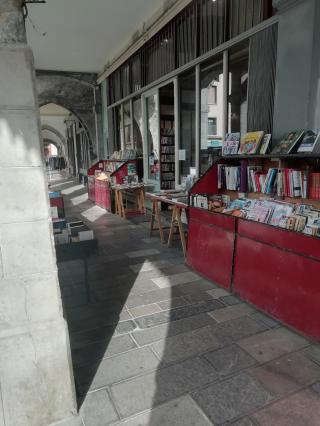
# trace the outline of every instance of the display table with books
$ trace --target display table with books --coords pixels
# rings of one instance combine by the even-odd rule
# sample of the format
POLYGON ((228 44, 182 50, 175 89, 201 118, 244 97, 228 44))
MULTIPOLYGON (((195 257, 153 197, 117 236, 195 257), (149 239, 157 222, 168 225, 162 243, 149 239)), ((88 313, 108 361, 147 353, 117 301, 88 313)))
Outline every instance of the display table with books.
POLYGON ((320 295, 320 155, 315 152, 298 152, 299 148, 288 153, 284 153, 276 146, 270 154, 242 154, 236 153, 222 157, 198 180, 189 193, 189 232, 187 252, 187 263, 196 271, 290 326, 315 339, 320 339, 320 324, 319 317, 320 295))
POLYGON ((141 177, 141 161, 136 159, 123 160, 111 159, 109 160, 102 160, 93 165, 88 172, 88 198, 97 205, 111 212, 115 213, 115 199, 114 192, 112 188, 115 185, 119 185, 134 182, 138 182, 141 177))
POLYGON ((186 243, 185 234, 181 217, 183 212, 187 218, 188 200, 187 194, 183 192, 175 190, 165 190, 158 193, 146 193, 146 198, 152 202, 152 208, 150 224, 150 237, 155 230, 159 231, 161 242, 164 243, 165 241, 163 230, 165 229, 162 224, 161 213, 159 204, 163 203, 170 206, 172 212, 171 215, 171 222, 167 246, 171 247, 174 231, 177 227, 184 255, 186 255, 186 243), (157 225, 157 228, 154 226, 157 225))

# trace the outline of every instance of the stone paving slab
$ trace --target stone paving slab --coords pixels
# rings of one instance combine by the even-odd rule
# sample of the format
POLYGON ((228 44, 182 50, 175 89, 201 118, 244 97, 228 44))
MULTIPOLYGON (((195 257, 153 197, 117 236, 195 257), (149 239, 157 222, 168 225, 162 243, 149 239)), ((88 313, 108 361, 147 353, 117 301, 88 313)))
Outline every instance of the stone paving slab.
POLYGON ((143 413, 130 419, 129 419, 116 424, 120 426, 195 426, 209 426, 213 424, 206 418, 204 414, 190 396, 185 396, 173 400, 157 407, 152 410, 143 413))
POLYGON ((85 426, 89 426, 108 425, 117 421, 119 418, 112 403, 106 390, 99 391, 88 394, 80 410, 80 414, 84 422, 85 426))
POLYGON ((192 272, 183 272, 171 275, 157 278, 153 278, 152 281, 160 288, 170 287, 175 285, 182 284, 199 280, 200 279, 199 275, 196 274, 192 272))
POLYGON ((174 321, 185 318, 193 316, 201 313, 205 313, 223 307, 222 303, 216 300, 210 300, 208 301, 202 302, 192 305, 184 307, 174 309, 146 316, 136 319, 136 322, 141 329, 146 328, 153 327, 160 324, 167 322, 174 321))
POLYGON ((249 374, 257 380, 274 395, 278 397, 282 397, 313 383, 320 379, 320 367, 316 364, 307 358, 301 353, 291 353, 254 369, 250 370, 249 374))
POLYGON ((277 329, 269 330, 257 335, 249 337, 240 341, 238 344, 260 362, 267 362, 284 354, 301 349, 309 345, 309 341, 285 328, 279 328, 277 329))
POLYGON ((92 364, 105 358, 128 351, 137 347, 137 346, 129 334, 125 334, 117 337, 113 337, 108 343, 102 342, 90 344, 88 345, 72 351, 72 356, 73 364, 78 367, 83 365, 92 364))
POLYGON ((217 350, 208 353, 203 356, 215 369, 219 374, 222 377, 236 373, 243 369, 251 367, 257 364, 256 360, 235 344, 233 344, 217 350))
POLYGON ((88 383, 87 380, 92 371, 95 376, 91 379, 90 388, 91 390, 106 387, 112 384, 138 375, 150 370, 154 370, 159 366, 160 361, 148 347, 134 349, 131 351, 127 352, 102 360, 97 367, 82 367, 78 369, 77 374, 78 383, 82 385, 88 383))
POLYGON ((272 400, 273 396, 256 381, 244 373, 208 387, 191 395, 215 425, 221 425, 227 422, 243 416, 263 406, 272 400))
POLYGON ((207 363, 199 358, 194 358, 154 372, 138 377, 132 379, 128 381, 113 385, 111 388, 111 393, 122 418, 124 418, 147 409, 149 409, 186 393, 194 389, 199 388, 218 379, 217 373, 212 368, 208 367, 207 363))
POLYGON ((132 333, 132 335, 137 343, 140 345, 145 345, 168 337, 177 335, 181 333, 194 330, 214 323, 214 320, 204 313, 172 322, 158 325, 154 327, 141 330, 137 330, 132 333))
POLYGON ((319 425, 320 413, 320 401, 319 396, 314 394, 309 388, 281 400, 261 410, 252 416, 253 419, 257 421, 259 426, 268 426, 272 425, 283 426, 315 426, 319 425))
POLYGON ((221 347, 221 344, 214 334, 214 326, 208 326, 205 327, 177 335, 177 336, 167 338, 157 342, 152 345, 153 350, 164 363, 171 363, 206 352, 221 347))
POLYGON ((234 319, 236 319, 249 314, 253 312, 253 308, 250 306, 246 304, 241 303, 241 304, 234 305, 225 307, 226 308, 219 309, 209 313, 209 315, 213 317, 217 322, 222 322, 234 319))

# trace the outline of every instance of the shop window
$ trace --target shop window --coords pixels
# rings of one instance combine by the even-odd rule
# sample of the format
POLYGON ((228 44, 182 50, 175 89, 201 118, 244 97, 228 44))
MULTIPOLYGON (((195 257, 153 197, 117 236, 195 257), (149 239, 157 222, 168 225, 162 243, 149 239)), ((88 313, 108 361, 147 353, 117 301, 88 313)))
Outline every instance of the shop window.
POLYGON ((114 149, 115 151, 119 151, 121 149, 122 145, 122 133, 123 135, 122 128, 122 119, 121 106, 118 106, 113 109, 113 118, 114 138, 114 149))
POLYGON ((217 103, 217 86, 213 85, 211 85, 208 89, 208 104, 211 105, 216 105, 217 103))
POLYGON ((277 25, 274 25, 264 30, 251 37, 250 42, 249 68, 250 70, 248 92, 248 131, 262 130, 267 133, 272 133, 273 114, 274 106, 275 77, 276 73, 277 37, 277 25))
POLYGON ((200 175, 202 175, 212 163, 220 147, 220 142, 223 138, 224 121, 224 116, 223 112, 224 108, 223 95, 223 88, 224 84, 223 77, 223 62, 222 55, 218 55, 217 57, 201 66, 200 82, 201 96, 201 104, 200 108, 201 112, 200 143, 200 175))
POLYGON ((193 72, 183 75, 179 79, 180 101, 180 148, 185 156, 185 160, 179 160, 180 168, 180 177, 183 182, 184 177, 190 174, 190 167, 195 167, 195 72, 193 72))
POLYGON ((148 178, 155 181, 160 181, 159 145, 159 105, 158 94, 148 96, 146 99, 147 119, 147 141, 148 163, 148 178))
POLYGON ((208 136, 213 136, 217 134, 217 118, 215 117, 209 117, 208 120, 208 136))
POLYGON ((143 150, 142 128, 142 116, 141 99, 139 98, 133 100, 133 142, 134 148, 138 151, 138 155, 141 155, 143 150))
POLYGON ((247 94, 248 84, 248 71, 249 49, 249 45, 247 41, 246 43, 237 46, 229 51, 229 84, 228 107, 228 128, 229 132, 239 132, 243 134, 247 132, 247 120, 248 98, 247 94))

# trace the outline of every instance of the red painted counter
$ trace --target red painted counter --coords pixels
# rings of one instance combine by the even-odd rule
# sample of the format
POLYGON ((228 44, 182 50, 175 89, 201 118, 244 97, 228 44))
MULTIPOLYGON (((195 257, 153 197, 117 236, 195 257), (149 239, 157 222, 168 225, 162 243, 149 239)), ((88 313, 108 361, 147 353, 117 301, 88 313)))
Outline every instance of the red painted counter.
POLYGON ((320 239, 276 228, 266 225, 238 219, 238 234, 236 240, 233 283, 235 292, 243 299, 250 302, 281 321, 314 338, 320 339, 320 239))
POLYGON ((217 213, 213 213, 189 206, 189 226, 188 237, 187 260, 188 265, 204 276, 227 289, 231 289, 231 285, 233 262, 234 243, 235 233, 235 218, 217 213))

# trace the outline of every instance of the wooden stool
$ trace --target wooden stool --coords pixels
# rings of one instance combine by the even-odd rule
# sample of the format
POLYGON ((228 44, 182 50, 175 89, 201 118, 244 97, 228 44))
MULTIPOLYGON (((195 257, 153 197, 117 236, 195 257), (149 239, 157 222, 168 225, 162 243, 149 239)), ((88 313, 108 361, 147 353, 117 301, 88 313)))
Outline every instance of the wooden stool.
POLYGON ((152 236, 152 232, 155 230, 159 230, 160 238, 162 243, 165 243, 164 235, 163 230, 164 229, 162 225, 160 212, 159 205, 159 201, 155 199, 152 199, 152 209, 150 225, 150 236, 152 236), (159 228, 154 228, 154 224, 155 220, 156 220, 158 227, 159 228))
POLYGON ((168 247, 170 247, 172 242, 174 231, 177 226, 178 229, 182 247, 184 255, 185 257, 186 255, 186 241, 182 223, 181 218, 181 216, 182 208, 179 207, 175 205, 172 208, 172 217, 169 235, 168 242, 168 247))
POLYGON ((144 187, 139 187, 135 188, 134 187, 130 188, 121 188, 115 189, 115 213, 121 217, 126 219, 126 212, 134 211, 138 211, 143 214, 147 213, 146 212, 145 200, 144 187), (123 192, 133 192, 135 196, 135 209, 127 209, 124 207, 123 196, 123 192))

